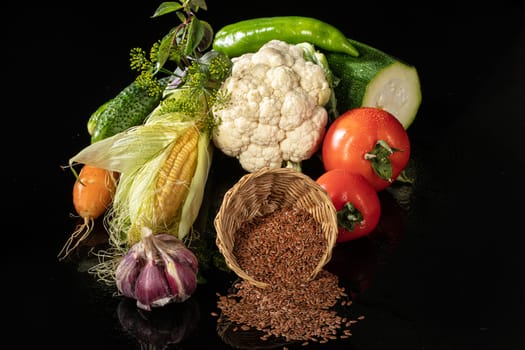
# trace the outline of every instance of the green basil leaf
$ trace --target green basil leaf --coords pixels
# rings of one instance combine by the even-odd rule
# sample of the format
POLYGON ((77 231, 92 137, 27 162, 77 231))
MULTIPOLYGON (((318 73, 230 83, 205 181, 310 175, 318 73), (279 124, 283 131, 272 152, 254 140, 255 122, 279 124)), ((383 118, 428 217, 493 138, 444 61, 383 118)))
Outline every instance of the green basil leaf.
POLYGON ((183 7, 180 3, 176 2, 162 2, 151 17, 153 18, 158 17, 162 15, 176 11, 182 8, 183 7))

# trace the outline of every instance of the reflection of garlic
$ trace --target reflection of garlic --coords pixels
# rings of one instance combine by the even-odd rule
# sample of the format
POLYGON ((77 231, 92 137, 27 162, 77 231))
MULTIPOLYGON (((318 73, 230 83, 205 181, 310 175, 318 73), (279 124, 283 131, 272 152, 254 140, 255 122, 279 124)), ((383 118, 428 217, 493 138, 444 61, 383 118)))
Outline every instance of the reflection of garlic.
POLYGON ((117 315, 123 330, 135 338, 139 343, 141 349, 145 350, 150 349, 152 350, 172 349, 168 346, 180 343, 194 334, 199 325, 201 312, 197 301, 192 298, 180 303, 171 303, 161 308, 157 308, 147 311, 137 308, 133 300, 129 298, 124 298, 119 303, 117 309, 117 315))
POLYGON ((182 302, 188 299, 196 289, 197 283, 198 261, 193 252, 186 247, 182 241, 173 235, 165 234, 155 234, 148 228, 143 228, 141 240, 130 248, 116 269, 116 282, 119 292, 127 297, 136 299, 138 308, 151 311, 151 307, 160 307, 172 302, 182 302))

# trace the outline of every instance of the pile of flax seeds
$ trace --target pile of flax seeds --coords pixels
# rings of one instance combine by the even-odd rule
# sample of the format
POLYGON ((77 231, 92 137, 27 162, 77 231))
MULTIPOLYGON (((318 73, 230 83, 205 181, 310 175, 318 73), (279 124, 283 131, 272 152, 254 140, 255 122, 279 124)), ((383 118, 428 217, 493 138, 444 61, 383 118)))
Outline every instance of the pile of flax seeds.
POLYGON ((312 280, 311 275, 326 249, 328 242, 322 231, 320 224, 306 210, 290 207, 284 207, 273 212, 243 224, 236 233, 235 240, 234 255, 242 269, 257 280, 269 284, 266 288, 258 287, 245 280, 236 281, 232 292, 226 295, 216 294, 219 298, 217 304, 220 314, 214 313, 220 322, 227 320, 236 324, 235 330, 255 329, 261 332, 260 340, 281 339, 287 342, 299 342, 306 346, 311 342, 326 343, 332 340, 347 338, 351 336, 350 326, 365 317, 360 315, 357 319, 349 319, 338 314, 334 306, 349 306, 351 302, 343 287, 339 287, 339 280, 337 276, 323 269, 312 280))

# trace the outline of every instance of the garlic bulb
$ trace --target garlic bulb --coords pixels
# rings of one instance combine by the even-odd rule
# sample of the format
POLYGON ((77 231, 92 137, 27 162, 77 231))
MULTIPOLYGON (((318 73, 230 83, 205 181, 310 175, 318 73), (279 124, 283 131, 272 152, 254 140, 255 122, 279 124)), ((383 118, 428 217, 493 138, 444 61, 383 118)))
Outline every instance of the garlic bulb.
POLYGON ((153 307, 160 307, 172 302, 182 302, 188 299, 196 289, 197 285, 198 260, 192 251, 186 247, 180 239, 170 234, 155 234, 146 226, 142 231, 141 240, 132 246, 120 262, 116 270, 116 282, 119 292, 126 297, 136 299, 138 308, 149 310, 153 307))

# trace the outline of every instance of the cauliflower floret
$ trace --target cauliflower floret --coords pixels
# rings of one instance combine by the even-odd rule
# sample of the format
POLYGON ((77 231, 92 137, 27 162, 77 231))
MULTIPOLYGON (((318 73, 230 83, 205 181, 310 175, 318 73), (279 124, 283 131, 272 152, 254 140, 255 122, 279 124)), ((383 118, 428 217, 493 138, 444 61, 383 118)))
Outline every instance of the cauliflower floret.
POLYGON ((264 167, 279 168, 290 162, 300 165, 301 161, 308 159, 317 151, 324 136, 329 114, 324 106, 328 103, 332 92, 323 67, 305 59, 303 49, 298 45, 289 44, 279 40, 271 40, 254 53, 248 53, 232 59, 233 64, 231 76, 226 79, 220 88, 228 96, 228 104, 214 104, 213 113, 218 125, 212 134, 214 145, 227 155, 238 158, 241 165, 249 173, 264 167))

